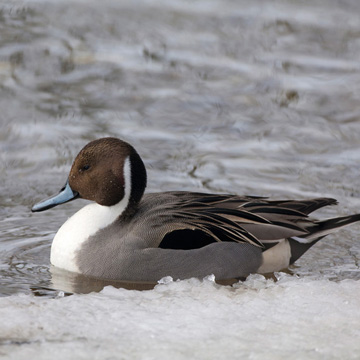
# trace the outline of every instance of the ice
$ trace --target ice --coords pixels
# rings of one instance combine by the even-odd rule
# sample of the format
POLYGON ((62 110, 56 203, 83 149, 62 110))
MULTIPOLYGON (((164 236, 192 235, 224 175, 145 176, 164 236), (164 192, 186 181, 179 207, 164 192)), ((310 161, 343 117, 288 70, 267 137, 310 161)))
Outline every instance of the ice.
POLYGON ((257 275, 249 276, 247 280, 231 286, 217 285, 211 276, 202 280, 194 279, 174 281, 170 278, 163 279, 153 290, 145 291, 118 289, 108 286, 98 293, 67 296, 60 292, 56 298, 37 297, 23 294, 0 298, 1 338, 0 354, 6 359, 164 359, 344 359, 358 359, 360 352, 360 285, 358 280, 344 280, 337 282, 324 279, 301 278, 279 273, 276 281, 257 275))

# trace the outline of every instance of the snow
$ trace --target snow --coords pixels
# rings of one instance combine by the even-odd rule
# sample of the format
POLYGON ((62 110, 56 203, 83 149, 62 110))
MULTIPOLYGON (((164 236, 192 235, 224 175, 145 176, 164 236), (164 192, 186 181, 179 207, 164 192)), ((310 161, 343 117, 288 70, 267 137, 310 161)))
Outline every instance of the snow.
POLYGON ((337 282, 324 279, 310 279, 279 273, 276 281, 252 274, 246 281, 229 286, 217 285, 211 276, 203 280, 194 279, 174 281, 168 278, 162 280, 153 290, 145 291, 118 289, 108 286, 98 293, 66 296, 60 291, 55 298, 39 297, 23 294, 0 298, 1 339, 0 355, 7 359, 164 359, 304 359, 358 359, 360 352, 360 285, 358 280, 344 280, 337 282))

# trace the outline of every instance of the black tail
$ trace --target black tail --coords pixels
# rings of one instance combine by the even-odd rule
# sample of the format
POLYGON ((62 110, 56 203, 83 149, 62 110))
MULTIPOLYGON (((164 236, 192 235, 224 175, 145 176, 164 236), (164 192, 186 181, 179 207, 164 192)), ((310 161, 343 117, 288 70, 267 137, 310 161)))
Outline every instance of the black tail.
POLYGON ((355 222, 360 221, 360 214, 351 215, 340 217, 317 221, 310 227, 306 229, 310 232, 310 233, 302 238, 295 237, 288 239, 290 244, 291 251, 291 255, 290 264, 294 263, 297 259, 301 257, 306 251, 320 240, 327 235, 345 226, 355 222))
POLYGON ((305 237, 307 241, 316 240, 317 238, 325 236, 345 226, 355 222, 360 221, 360 214, 351 215, 323 220, 315 221, 313 226, 307 228, 309 234, 305 237))

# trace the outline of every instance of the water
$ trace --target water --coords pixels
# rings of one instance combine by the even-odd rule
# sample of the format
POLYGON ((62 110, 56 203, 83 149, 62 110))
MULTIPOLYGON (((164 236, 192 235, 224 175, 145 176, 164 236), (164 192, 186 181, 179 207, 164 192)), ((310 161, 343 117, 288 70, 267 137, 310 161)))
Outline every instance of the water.
POLYGON ((51 240, 61 224, 87 202, 79 200, 39 214, 29 212, 33 203, 57 192, 64 183, 74 156, 89 140, 110 135, 126 139, 138 150, 148 169, 148 191, 183 190, 261 195, 281 199, 329 196, 339 199, 339 206, 320 211, 319 218, 359 212, 360 90, 360 6, 357 1, 314 1, 310 3, 286 1, 171 1, 107 1, 102 2, 78 1, 2 1, 0 20, 0 290, 1 299, 0 356, 7 358, 61 358, 144 358, 254 358, 358 358, 359 346, 355 340, 359 335, 359 225, 355 224, 316 245, 289 270, 292 275, 280 275, 280 281, 255 277, 237 285, 220 287, 209 280, 192 280, 157 285, 154 290, 142 291, 108 288, 99 293, 65 296, 76 282, 62 274, 54 274, 49 263, 51 240))

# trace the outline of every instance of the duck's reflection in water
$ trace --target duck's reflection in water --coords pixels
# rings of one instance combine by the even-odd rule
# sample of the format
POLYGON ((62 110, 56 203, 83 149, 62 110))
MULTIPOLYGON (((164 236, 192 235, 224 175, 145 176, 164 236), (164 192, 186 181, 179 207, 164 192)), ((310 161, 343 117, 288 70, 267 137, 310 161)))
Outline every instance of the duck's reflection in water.
MULTIPOLYGON (((104 287, 109 286, 130 290, 152 290, 157 285, 167 283, 168 281, 160 280, 157 282, 142 282, 118 281, 102 279, 98 279, 71 272, 52 266, 50 267, 51 279, 50 286, 31 286, 32 293, 36 296, 56 297, 61 296, 68 296, 74 294, 87 294, 93 292, 100 292, 104 287)), ((245 279, 227 279, 223 280, 215 280, 216 283, 220 285, 231 285, 245 279)))

